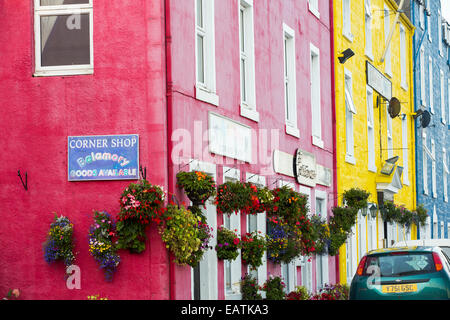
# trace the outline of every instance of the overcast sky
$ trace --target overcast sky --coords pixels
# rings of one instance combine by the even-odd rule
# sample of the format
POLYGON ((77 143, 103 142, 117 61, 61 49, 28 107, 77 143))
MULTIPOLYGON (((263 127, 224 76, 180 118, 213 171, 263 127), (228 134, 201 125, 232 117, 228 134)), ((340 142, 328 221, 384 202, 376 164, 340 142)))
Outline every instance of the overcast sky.
POLYGON ((450 0, 441 0, 442 9, 442 13, 445 19, 450 22, 450 0))

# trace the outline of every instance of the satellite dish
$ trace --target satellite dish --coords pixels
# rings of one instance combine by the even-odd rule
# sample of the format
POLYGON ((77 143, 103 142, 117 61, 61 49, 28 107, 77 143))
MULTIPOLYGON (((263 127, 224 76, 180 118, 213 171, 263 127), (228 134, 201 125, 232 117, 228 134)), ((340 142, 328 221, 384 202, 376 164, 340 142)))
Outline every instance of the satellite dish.
POLYGON ((391 118, 394 118, 398 116, 401 110, 401 106, 400 102, 396 97, 392 97, 390 101, 389 102, 388 111, 390 115, 391 118))
POLYGON ((428 112, 430 111, 424 110, 421 116, 421 126, 424 128, 428 127, 429 123, 430 125, 431 118, 431 114, 428 112))

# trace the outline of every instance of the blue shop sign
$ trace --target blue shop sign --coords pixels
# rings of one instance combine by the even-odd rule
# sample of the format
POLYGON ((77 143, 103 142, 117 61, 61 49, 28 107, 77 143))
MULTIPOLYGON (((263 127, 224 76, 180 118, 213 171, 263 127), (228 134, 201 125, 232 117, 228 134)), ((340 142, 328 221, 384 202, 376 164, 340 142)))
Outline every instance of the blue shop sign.
POLYGON ((135 180, 139 179, 139 135, 135 134, 129 135, 111 135, 89 136, 68 136, 68 181, 74 181, 109 180, 135 180))

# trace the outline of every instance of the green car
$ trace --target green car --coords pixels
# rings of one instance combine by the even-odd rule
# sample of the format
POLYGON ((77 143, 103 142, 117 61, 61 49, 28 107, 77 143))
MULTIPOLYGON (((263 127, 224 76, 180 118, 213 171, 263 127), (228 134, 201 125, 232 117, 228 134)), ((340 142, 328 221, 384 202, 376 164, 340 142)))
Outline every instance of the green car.
POLYGON ((378 300, 382 299, 395 300, 414 300, 412 299, 425 300, 450 299, 450 259, 441 248, 437 247, 415 246, 417 247, 399 247, 374 250, 367 253, 361 260, 358 266, 357 271, 351 283, 350 290, 350 300, 378 300))

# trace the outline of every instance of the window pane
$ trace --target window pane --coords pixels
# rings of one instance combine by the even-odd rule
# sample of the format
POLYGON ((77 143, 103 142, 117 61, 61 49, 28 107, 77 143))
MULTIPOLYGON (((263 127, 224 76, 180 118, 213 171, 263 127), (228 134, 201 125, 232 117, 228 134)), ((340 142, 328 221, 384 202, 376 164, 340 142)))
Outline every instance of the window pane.
POLYGON ((197 0, 197 26, 203 28, 203 1, 201 0, 197 0))
POLYGON ((41 66, 57 66, 90 64, 90 27, 89 14, 75 14, 71 15, 45 16, 41 17, 41 66))
POLYGON ((246 51, 245 44, 245 33, 244 16, 244 11, 242 8, 240 11, 240 17, 241 35, 240 33, 241 41, 241 51, 244 52, 246 51))
POLYGON ((245 59, 241 59, 241 89, 242 101, 245 102, 247 101, 246 90, 246 66, 245 59))
POLYGON ((205 83, 204 74, 204 40, 203 36, 199 35, 197 37, 197 70, 198 82, 203 83, 205 83))
POLYGON ((40 0, 40 5, 42 6, 61 5, 80 4, 89 4, 89 0, 40 0))

